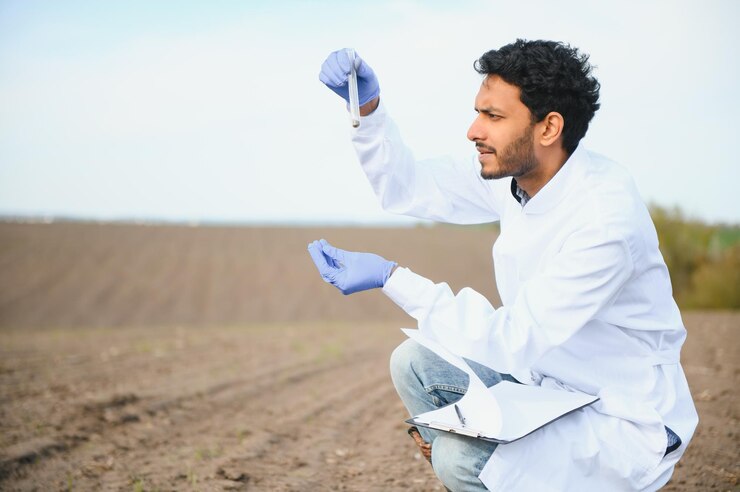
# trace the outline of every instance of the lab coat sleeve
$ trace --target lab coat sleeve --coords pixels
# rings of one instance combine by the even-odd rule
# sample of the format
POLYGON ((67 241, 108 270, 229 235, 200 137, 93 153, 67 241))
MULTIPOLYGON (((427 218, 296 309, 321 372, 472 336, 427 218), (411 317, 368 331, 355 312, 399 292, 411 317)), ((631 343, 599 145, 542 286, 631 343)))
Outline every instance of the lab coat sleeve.
POLYGON ((454 353, 488 366, 499 372, 520 374, 530 369, 539 358, 568 339, 611 304, 632 272, 633 266, 626 241, 609 237, 606 231, 596 229, 576 233, 567 240, 561 249, 538 274, 522 285, 517 296, 512 304, 495 310, 485 297, 470 288, 464 288, 455 296, 446 283, 435 284, 405 268, 398 268, 386 283, 383 292, 411 316, 418 320, 419 329, 426 335, 443 344, 454 353))
POLYGON ((387 114, 382 104, 370 115, 363 118, 360 127, 352 132, 352 141, 363 169, 384 210, 394 213, 442 222, 461 224, 469 224, 493 222, 499 219, 501 198, 497 197, 493 186, 480 176, 480 166, 474 157, 463 161, 456 161, 450 158, 416 160, 410 149, 404 145, 397 127, 387 114))

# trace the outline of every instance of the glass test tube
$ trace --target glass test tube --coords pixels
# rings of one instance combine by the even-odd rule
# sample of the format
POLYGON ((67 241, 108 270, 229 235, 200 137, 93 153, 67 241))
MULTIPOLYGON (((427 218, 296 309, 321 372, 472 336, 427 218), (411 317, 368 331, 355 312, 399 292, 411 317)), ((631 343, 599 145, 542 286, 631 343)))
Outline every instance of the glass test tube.
POLYGON ((349 49, 349 57, 351 65, 348 82, 349 96, 349 102, 352 126, 356 128, 360 126, 360 116, 359 101, 357 77, 355 66, 355 53, 353 49, 349 49))

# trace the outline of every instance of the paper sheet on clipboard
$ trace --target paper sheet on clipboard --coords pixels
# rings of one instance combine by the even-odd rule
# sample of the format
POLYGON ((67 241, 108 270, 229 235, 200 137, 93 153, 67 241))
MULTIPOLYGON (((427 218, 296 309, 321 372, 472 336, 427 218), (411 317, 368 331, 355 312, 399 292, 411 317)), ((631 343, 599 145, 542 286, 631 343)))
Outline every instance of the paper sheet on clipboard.
POLYGON ((456 403, 466 421, 465 426, 460 423, 453 405, 450 405, 412 417, 407 422, 416 425, 469 436, 500 443, 508 443, 519 439, 571 412, 579 409, 598 401, 597 397, 583 393, 532 386, 503 381, 488 389, 463 358, 451 353, 437 342, 422 334, 419 330, 402 329, 407 336, 435 353, 452 365, 467 373, 470 378, 470 384, 465 395, 456 403))

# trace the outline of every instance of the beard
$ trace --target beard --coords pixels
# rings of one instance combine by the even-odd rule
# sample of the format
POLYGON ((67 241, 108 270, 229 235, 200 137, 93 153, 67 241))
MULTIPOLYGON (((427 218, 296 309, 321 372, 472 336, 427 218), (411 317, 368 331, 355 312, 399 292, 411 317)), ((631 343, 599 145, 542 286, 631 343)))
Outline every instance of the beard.
POLYGON ((538 166, 538 162, 535 156, 532 138, 534 125, 533 124, 524 130, 523 134, 504 148, 500 156, 495 148, 479 145, 477 146, 485 149, 497 156, 498 169, 491 172, 486 171, 482 168, 480 173, 482 178, 489 180, 507 177, 520 177, 530 172, 538 166))

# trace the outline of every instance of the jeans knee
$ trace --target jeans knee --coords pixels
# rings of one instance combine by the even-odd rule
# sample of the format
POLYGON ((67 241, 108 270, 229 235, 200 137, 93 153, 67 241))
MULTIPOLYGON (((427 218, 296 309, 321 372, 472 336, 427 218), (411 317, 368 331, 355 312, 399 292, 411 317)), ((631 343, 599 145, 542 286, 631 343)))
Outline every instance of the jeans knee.
POLYGON ((411 339, 407 339, 395 348, 390 357, 390 372, 394 385, 397 389, 408 380, 408 378, 413 376, 413 363, 417 356, 419 345, 411 339))

